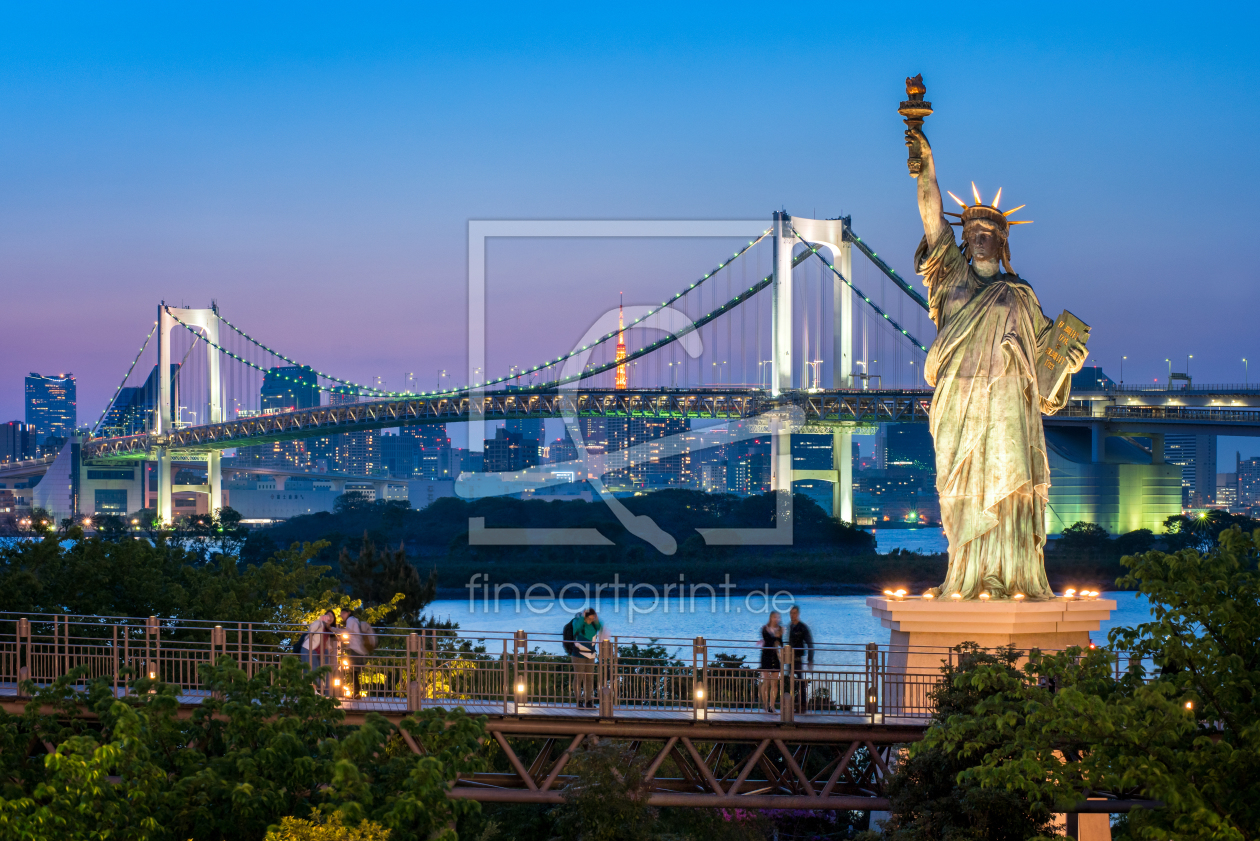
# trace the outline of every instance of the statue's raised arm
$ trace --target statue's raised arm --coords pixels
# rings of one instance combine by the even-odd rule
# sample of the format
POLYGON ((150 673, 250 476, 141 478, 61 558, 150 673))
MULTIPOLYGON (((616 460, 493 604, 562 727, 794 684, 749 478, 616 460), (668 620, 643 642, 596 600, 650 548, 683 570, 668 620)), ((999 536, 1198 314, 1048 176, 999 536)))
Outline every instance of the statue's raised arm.
POLYGON ((933 154, 927 139, 919 129, 906 129, 906 145, 913 150, 917 147, 921 161, 921 166, 917 176, 917 185, 918 205, 928 243, 935 244, 948 225, 943 215, 942 198, 936 177, 933 154))

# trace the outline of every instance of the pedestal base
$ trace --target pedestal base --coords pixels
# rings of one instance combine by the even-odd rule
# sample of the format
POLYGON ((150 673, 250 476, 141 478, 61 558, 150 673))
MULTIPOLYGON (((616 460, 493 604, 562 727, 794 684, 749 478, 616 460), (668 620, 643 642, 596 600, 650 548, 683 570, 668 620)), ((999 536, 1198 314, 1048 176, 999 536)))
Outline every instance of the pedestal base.
POLYGON ((1013 647, 1024 650, 1058 651, 1072 646, 1089 647, 1091 630, 1096 632, 1117 606, 1113 600, 1092 598, 1080 599, 1058 598, 1046 601, 968 601, 944 599, 869 597, 866 602, 883 626, 891 630, 889 670, 912 672, 937 671, 949 658, 948 649, 971 641, 984 648, 1013 647))
MULTIPOLYGON (((902 703, 906 709, 922 709, 927 702, 927 676, 940 674, 942 664, 954 661, 949 649, 967 641, 988 649, 1011 646, 1024 651, 1035 648, 1046 652, 1090 645, 1090 632, 1096 632, 1117 606, 1114 600, 1089 598, 1079 599, 1058 598, 1047 601, 967 601, 944 599, 869 597, 867 604, 890 632, 890 643, 885 681, 885 703, 902 703)), ((1080 815, 1056 815, 1056 822, 1071 837, 1092 841, 1108 841, 1111 837, 1108 814, 1084 814, 1080 815)), ((872 828, 877 816, 872 812, 872 828)))

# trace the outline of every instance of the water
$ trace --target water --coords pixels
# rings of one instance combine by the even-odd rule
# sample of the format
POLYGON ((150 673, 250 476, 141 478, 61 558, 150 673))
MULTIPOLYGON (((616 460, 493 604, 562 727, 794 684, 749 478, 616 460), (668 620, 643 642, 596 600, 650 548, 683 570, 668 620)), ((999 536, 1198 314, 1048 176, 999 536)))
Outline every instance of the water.
POLYGON ((925 528, 871 529, 877 541, 876 551, 881 554, 887 554, 897 549, 903 549, 924 554, 944 553, 948 551, 948 542, 941 527, 925 528))
MULTIPOLYGON (((684 641, 700 635, 710 640, 746 640, 750 646, 759 638, 759 628, 765 621, 764 598, 732 594, 726 601, 719 590, 715 606, 707 597, 697 599, 694 613, 687 602, 680 613, 677 599, 670 600, 668 613, 660 603, 653 610, 652 599, 636 599, 632 613, 627 599, 605 599, 597 608, 609 635, 668 638, 684 641)), ((534 599, 526 606, 522 601, 519 612, 511 599, 503 598, 496 613, 492 602, 487 613, 481 600, 471 606, 467 598, 434 601, 426 612, 435 617, 459 622, 462 630, 501 634, 524 630, 531 634, 559 634, 565 621, 571 619, 581 600, 574 599, 562 606, 554 599, 534 599)), ((810 627, 817 642, 844 644, 889 643, 889 633, 870 612, 863 596, 781 596, 776 606, 785 615, 791 604, 800 605, 802 618, 810 627)), ((1091 633, 1091 641, 1105 645, 1109 629, 1150 620, 1146 599, 1133 591, 1103 594, 1117 602, 1117 608, 1098 632, 1091 633)))

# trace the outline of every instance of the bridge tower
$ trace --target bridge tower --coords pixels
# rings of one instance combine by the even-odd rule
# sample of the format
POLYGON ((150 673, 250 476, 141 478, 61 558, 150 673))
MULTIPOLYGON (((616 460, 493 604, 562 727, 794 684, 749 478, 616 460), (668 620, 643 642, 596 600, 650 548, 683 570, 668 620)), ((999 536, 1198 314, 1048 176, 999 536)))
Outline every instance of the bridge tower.
MULTIPOLYGON (((851 278, 852 260, 848 218, 818 220, 795 217, 776 211, 773 220, 772 350, 771 394, 776 397, 793 387, 792 349, 793 345, 792 279, 793 247, 800 242, 825 247, 830 253, 830 262, 845 279, 851 278)), ((853 520, 852 467, 852 431, 837 428, 832 433, 833 466, 831 470, 793 470, 790 432, 779 432, 771 437, 771 489, 791 491, 793 479, 817 479, 832 482, 832 515, 846 521, 853 520)), ((853 381, 853 299, 850 287, 833 273, 832 388, 851 388, 853 381)))
MULTIPOLYGON (((223 421, 220 363, 217 347, 219 343, 219 320, 216 308, 196 309, 168 307, 164 302, 158 307, 159 373, 158 377, 159 389, 157 415, 153 427, 160 441, 179 425, 178 406, 174 406, 170 375, 171 357, 170 331, 181 324, 200 328, 206 341, 209 387, 209 413, 206 423, 215 424, 223 421)), ((158 471, 157 517, 165 524, 173 519, 172 490, 172 455, 167 447, 160 445, 155 450, 158 471)), ((207 480, 210 496, 209 511, 214 512, 222 507, 221 453, 214 449, 207 455, 207 480)))

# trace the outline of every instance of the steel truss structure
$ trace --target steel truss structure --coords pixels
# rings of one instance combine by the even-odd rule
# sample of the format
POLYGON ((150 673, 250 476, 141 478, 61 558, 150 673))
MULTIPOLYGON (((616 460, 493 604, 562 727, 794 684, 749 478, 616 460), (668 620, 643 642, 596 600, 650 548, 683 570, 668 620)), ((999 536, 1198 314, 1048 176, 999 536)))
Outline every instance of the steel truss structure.
POLYGON ((922 739, 923 725, 816 726, 707 724, 703 722, 660 722, 625 720, 559 720, 549 721, 500 719, 489 722, 486 727, 508 760, 512 772, 482 773, 458 780, 449 796, 487 802, 562 803, 561 790, 574 778, 564 773, 568 762, 585 740, 611 739, 628 742, 628 756, 647 767, 643 772, 652 806, 885 810, 889 807, 884 787, 894 755, 909 743, 922 739))
POLYGON ((582 417, 682 418, 697 420, 749 420, 777 409, 798 409, 807 424, 926 422, 931 396, 930 390, 794 392, 775 399, 763 391, 704 389, 608 390, 488 393, 476 400, 466 394, 410 398, 326 406, 177 429, 164 436, 149 434, 91 440, 84 444, 84 458, 93 460, 144 459, 157 447, 186 452, 207 451, 341 433, 429 423, 465 422, 470 420, 559 419, 566 415, 582 417))

